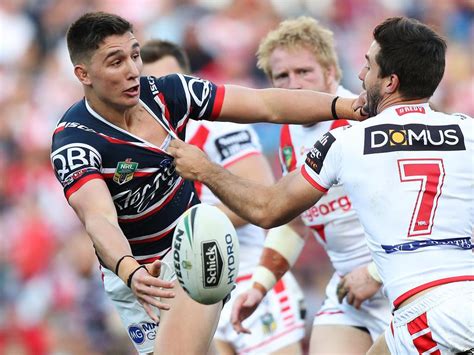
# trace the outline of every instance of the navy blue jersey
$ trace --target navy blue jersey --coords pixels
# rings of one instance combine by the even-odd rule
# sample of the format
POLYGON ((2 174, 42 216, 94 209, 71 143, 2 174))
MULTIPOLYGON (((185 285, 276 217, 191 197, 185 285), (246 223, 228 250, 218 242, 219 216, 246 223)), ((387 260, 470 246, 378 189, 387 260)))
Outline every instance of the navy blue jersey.
POLYGON ((158 147, 112 124, 91 109, 84 99, 73 105, 64 115, 58 123, 53 136, 51 159, 56 176, 63 186, 65 195, 67 199, 84 184, 92 179, 103 179, 107 185, 116 208, 119 225, 130 243, 133 254, 139 262, 144 263, 159 259, 170 250, 173 231, 179 216, 189 207, 199 202, 192 183, 181 178, 175 171, 171 156, 164 152, 171 139, 176 136, 184 140, 186 124, 189 118, 210 120, 218 115, 223 102, 224 88, 218 87, 211 82, 188 76, 174 74, 162 78, 148 77, 141 77, 140 103, 169 133, 162 146, 158 147))

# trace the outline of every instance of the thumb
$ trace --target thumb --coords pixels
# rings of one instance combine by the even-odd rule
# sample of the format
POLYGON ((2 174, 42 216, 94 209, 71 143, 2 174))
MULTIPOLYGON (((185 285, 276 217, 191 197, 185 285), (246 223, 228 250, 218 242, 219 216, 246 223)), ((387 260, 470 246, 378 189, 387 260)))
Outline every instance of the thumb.
POLYGON ((153 263, 149 264, 147 264, 147 269, 150 275, 152 276, 157 277, 160 275, 161 267, 161 263, 159 260, 155 260, 153 263))

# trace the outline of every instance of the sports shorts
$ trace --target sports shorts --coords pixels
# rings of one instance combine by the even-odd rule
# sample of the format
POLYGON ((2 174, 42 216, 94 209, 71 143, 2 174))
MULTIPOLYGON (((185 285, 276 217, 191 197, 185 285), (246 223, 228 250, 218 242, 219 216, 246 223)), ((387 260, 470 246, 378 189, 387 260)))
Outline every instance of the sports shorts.
POLYGON ((291 273, 287 272, 279 282, 270 290, 252 315, 242 323, 245 327, 251 330, 252 334, 239 334, 234 330, 230 321, 232 306, 238 296, 251 287, 251 272, 240 272, 236 282, 236 287, 229 302, 224 306, 215 335, 215 339, 230 343, 238 354, 267 354, 299 341, 304 337, 304 296, 291 273))
POLYGON ((336 288, 340 278, 335 272, 326 287, 326 298, 314 318, 313 325, 346 325, 361 328, 365 328, 370 334, 373 341, 377 339, 379 335, 383 333, 388 326, 391 319, 391 308, 388 299, 384 296, 380 290, 371 298, 363 302, 358 310, 347 302, 345 298, 341 304, 337 300, 336 288))
POLYGON ((385 338, 389 349, 392 354, 415 354, 428 353, 436 355, 454 354, 467 351, 474 348, 474 281, 461 281, 442 285, 423 295, 401 308, 395 310, 392 323, 385 333, 385 338))
MULTIPOLYGON (((131 340, 139 354, 143 354, 152 353, 154 348, 154 342, 158 325, 150 318, 129 287, 114 273, 106 268, 102 268, 104 286, 106 293, 112 302, 120 317, 124 325, 131 340)), ((160 278, 167 281, 174 281, 176 277, 172 263, 172 253, 168 252, 164 258, 160 274, 160 278)), ((155 313, 159 315, 159 309, 154 307, 155 313)))

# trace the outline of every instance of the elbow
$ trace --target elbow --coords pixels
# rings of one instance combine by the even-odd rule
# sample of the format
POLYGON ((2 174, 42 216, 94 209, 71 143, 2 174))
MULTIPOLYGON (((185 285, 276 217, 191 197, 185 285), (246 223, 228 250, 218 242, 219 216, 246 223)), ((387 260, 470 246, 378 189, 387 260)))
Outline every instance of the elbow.
POLYGON ((260 227, 264 229, 270 229, 280 225, 279 220, 268 210, 262 210, 256 217, 254 223, 260 227))

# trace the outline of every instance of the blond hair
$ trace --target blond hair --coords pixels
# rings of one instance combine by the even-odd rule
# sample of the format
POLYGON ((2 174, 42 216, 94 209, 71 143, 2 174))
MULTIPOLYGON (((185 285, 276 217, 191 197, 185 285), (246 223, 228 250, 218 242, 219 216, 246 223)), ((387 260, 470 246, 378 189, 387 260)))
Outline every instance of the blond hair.
POLYGON ((320 25, 318 21, 313 18, 305 16, 302 16, 295 19, 286 20, 280 23, 278 28, 268 33, 266 37, 260 43, 257 53, 257 66, 264 71, 267 76, 271 78, 272 73, 270 63, 270 56, 276 48, 282 48, 289 50, 304 48, 313 52, 318 62, 324 69, 329 69, 332 65, 335 70, 335 77, 338 82, 340 81, 342 74, 334 46, 333 32, 326 28, 320 25))

